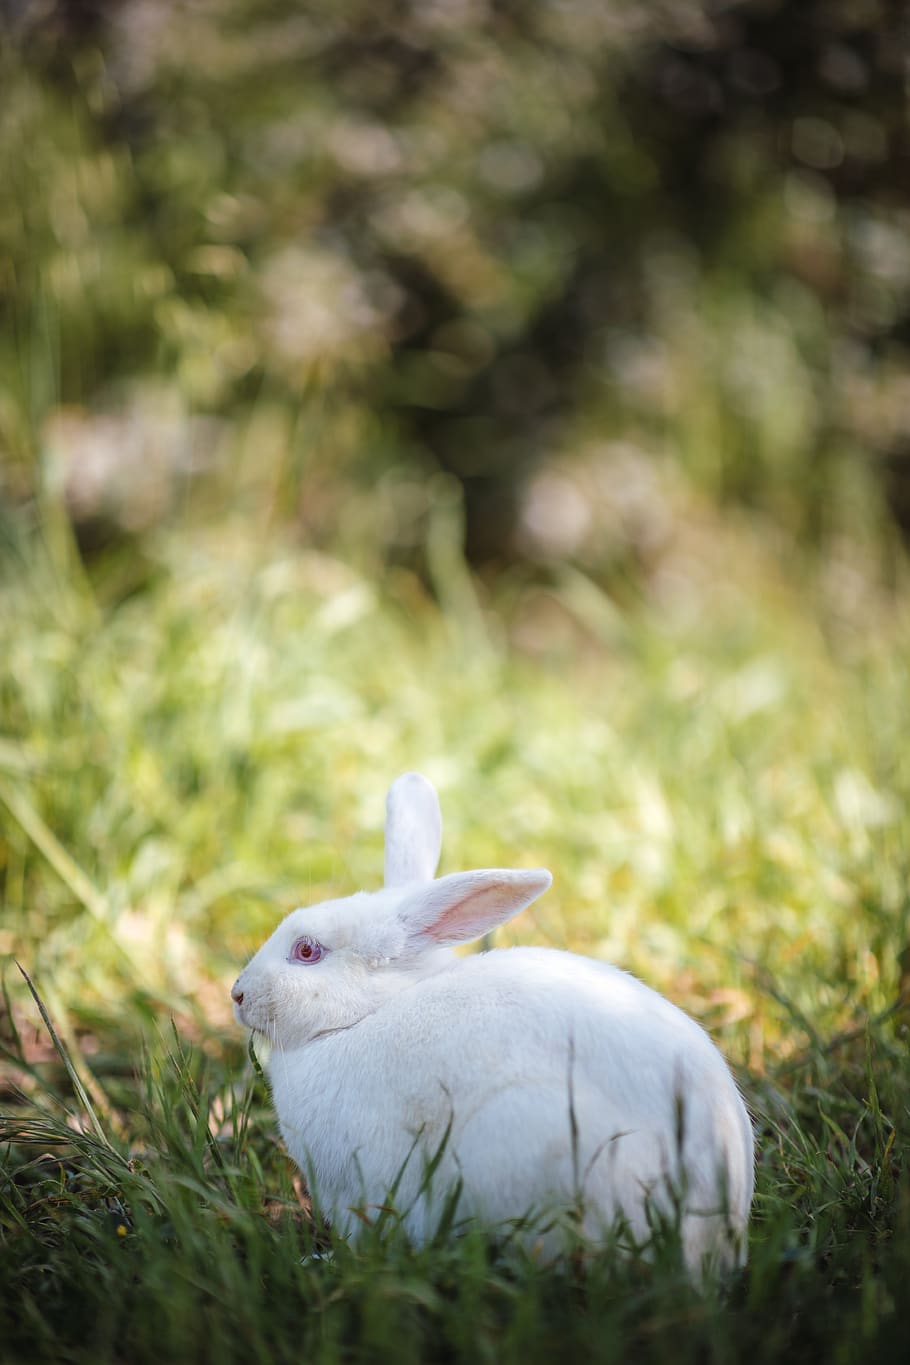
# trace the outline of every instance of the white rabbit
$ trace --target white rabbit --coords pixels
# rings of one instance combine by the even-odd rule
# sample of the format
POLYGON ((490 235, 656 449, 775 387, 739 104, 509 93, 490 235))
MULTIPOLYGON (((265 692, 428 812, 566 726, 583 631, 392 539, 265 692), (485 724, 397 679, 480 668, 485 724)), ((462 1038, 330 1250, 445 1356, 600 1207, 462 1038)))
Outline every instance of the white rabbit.
POLYGON ((584 1234, 597 1241, 622 1217, 635 1242, 646 1243, 654 1213, 678 1217, 685 1261, 695 1276, 741 1262, 753 1187, 753 1135, 746 1108, 723 1058, 703 1030, 670 1002, 618 968, 562 951, 516 947, 458 958, 449 945, 472 941, 512 918, 552 884, 548 870, 478 870, 435 878, 442 828, 435 790, 413 772, 393 783, 387 800, 385 889, 292 911, 242 972, 232 990, 237 1020, 272 1043, 267 1072, 287 1149, 311 1181, 319 1207, 345 1236, 354 1233, 393 1196, 407 1233, 418 1242, 432 1237, 455 1186, 460 1186, 456 1217, 473 1216, 492 1227, 527 1218, 524 1234, 548 1251, 559 1249, 560 1224, 543 1216, 573 1210, 584 1234))

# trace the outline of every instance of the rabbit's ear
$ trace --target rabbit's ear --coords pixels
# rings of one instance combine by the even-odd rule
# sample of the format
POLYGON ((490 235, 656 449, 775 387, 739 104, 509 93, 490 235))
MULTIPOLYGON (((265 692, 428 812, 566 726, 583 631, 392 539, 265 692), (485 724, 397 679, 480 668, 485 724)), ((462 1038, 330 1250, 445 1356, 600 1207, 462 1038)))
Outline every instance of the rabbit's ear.
POLYGON ((413 941, 443 945, 472 941, 509 920, 525 908, 551 885, 552 875, 545 869, 521 870, 490 869, 450 874, 412 892, 398 908, 398 915, 413 941))
POLYGON ((442 833, 441 814, 437 794, 431 783, 419 773, 409 772, 398 778, 390 787, 386 802, 385 845, 385 887, 394 887, 416 882, 430 882, 434 877, 440 856, 442 833))

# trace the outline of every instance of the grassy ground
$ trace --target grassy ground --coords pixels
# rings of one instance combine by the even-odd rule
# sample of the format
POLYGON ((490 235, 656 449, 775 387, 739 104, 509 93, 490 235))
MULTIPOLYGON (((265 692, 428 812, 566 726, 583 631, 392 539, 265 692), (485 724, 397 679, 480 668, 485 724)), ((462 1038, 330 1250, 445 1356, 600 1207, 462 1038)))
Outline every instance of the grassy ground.
POLYGON ((61 534, 7 535, 0 591, 0 806, 3 983, 0 1181, 0 1354, 20 1361, 283 1360, 672 1360, 904 1360, 910 1334, 901 1299, 910 1280, 908 977, 910 826, 910 595, 900 566, 886 588, 870 551, 841 546, 813 565, 748 524, 693 522, 657 575, 610 598, 578 573, 510 577, 488 592, 468 579, 443 528, 431 555, 441 606, 404 570, 373 576, 273 539, 266 549, 232 526, 151 540, 141 588, 115 562, 86 579, 61 534), (443 866, 547 864, 555 888, 498 940, 567 945, 626 965, 705 1021, 740 1074, 759 1129, 758 1183, 748 1271, 724 1294, 697 1295, 681 1279, 669 1241, 651 1266, 594 1256, 557 1270, 515 1259, 473 1235, 414 1252, 387 1226, 365 1245, 316 1260, 305 1195, 278 1143, 267 1094, 229 1017, 227 991, 239 965, 290 905, 379 882, 384 787, 406 767, 421 767, 439 786, 446 823, 443 866), (13 959, 26 968, 56 1033, 56 1043, 13 959))

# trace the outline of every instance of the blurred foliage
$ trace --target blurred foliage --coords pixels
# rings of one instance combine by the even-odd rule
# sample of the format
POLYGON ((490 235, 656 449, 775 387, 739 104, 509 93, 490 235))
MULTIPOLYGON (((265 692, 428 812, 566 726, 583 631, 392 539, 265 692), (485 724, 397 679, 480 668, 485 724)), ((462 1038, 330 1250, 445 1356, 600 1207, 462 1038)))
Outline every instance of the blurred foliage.
POLYGON ((7 496, 20 501, 48 480, 63 491, 84 537, 153 524, 190 491, 297 518, 311 544, 371 544, 382 556, 410 557, 424 545, 442 470, 463 485, 471 557, 576 558, 602 569, 625 557, 647 568, 660 547, 668 490, 679 475, 712 498, 745 500, 799 535, 827 535, 879 517, 881 489, 908 523, 910 252, 903 6, 883 0, 599 0, 292 3, 288 0, 6 1, 0 101, 0 477, 7 496))

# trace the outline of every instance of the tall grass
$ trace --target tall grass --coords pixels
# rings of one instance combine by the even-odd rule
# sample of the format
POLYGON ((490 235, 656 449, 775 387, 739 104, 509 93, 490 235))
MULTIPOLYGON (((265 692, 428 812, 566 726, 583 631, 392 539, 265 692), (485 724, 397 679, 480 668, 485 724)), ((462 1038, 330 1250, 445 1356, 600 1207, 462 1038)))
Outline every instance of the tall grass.
POLYGON ((906 584, 882 585, 864 555, 810 565, 753 526, 723 521, 691 537, 660 583, 625 585, 620 601, 569 569, 479 586, 461 570, 443 530, 436 549, 442 606, 404 570, 374 577, 276 538, 267 547, 233 524, 149 540, 143 586, 125 594, 116 569, 77 573, 63 537, 8 535, 0 591, 0 788, 3 980, 0 1193, 0 1341, 9 1360, 542 1360, 901 1359, 909 1337, 901 1300, 910 1276, 907 1013, 910 655, 906 584), (470 1233, 415 1251, 387 1224, 352 1249, 312 1222, 306 1192, 279 1146, 267 1094, 229 1017, 227 990, 238 966, 290 905, 379 882, 383 790, 408 766, 422 768, 439 785, 446 824, 443 866, 549 864, 554 890, 498 939, 571 946, 629 967, 704 1020, 738 1071, 757 1121, 758 1179, 748 1270, 730 1287, 701 1294, 687 1285, 668 1243, 651 1263, 587 1255, 551 1268, 470 1233), (45 1018, 13 960, 30 976, 45 1018))

